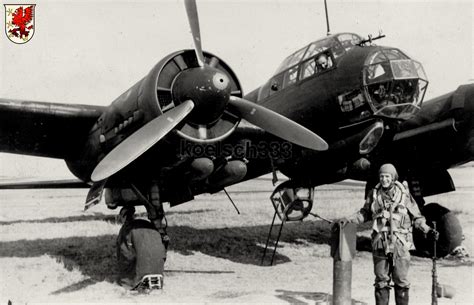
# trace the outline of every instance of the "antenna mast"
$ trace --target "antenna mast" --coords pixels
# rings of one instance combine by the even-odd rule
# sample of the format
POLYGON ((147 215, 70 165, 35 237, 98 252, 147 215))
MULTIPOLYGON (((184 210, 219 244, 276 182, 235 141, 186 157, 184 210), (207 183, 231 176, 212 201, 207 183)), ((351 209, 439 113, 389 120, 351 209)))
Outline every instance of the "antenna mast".
POLYGON ((327 2, 328 1, 324 0, 325 10, 326 17, 327 29, 327 36, 331 35, 330 32, 329 19, 328 15, 327 2))

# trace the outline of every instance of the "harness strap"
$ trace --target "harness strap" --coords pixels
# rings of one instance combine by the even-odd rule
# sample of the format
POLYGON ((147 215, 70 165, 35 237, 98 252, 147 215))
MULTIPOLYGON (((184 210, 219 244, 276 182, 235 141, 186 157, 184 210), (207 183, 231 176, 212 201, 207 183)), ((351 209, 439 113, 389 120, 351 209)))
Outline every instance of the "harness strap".
MULTIPOLYGON (((383 211, 373 216, 373 219, 382 218, 388 219, 390 218, 389 213, 388 211, 383 211)), ((392 218, 395 220, 401 221, 403 217, 402 217, 401 213, 396 213, 392 215, 392 218)))
MULTIPOLYGON (((407 234, 410 232, 409 230, 400 228, 394 228, 394 232, 398 233, 407 234)), ((379 232, 389 232, 390 230, 390 228, 386 226, 382 228, 379 232)))
MULTIPOLYGON (((401 236, 401 234, 408 234, 409 232, 409 230, 403 229, 401 230, 396 230, 398 231, 394 232, 394 236, 401 242, 403 246, 405 246, 409 245, 409 243, 406 239, 405 237, 401 236)), ((374 249, 374 247, 378 241, 382 238, 383 234, 389 232, 389 228, 382 228, 385 229, 377 233, 377 235, 373 238, 372 242, 372 246, 374 249)))
POLYGON ((381 239, 382 235, 379 231, 376 236, 373 238, 372 243, 372 248, 374 249, 377 242, 381 239))
POLYGON ((399 239, 402 244, 402 245, 406 247, 408 245, 408 241, 404 238, 401 237, 399 233, 402 233, 400 232, 395 232, 394 235, 399 239))

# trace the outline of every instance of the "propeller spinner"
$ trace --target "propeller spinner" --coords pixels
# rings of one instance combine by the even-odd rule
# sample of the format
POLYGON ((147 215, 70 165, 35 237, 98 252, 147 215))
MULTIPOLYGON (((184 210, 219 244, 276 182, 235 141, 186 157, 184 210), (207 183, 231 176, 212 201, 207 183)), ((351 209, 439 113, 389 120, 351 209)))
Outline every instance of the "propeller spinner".
POLYGON ((240 90, 233 92, 236 80, 228 78, 234 74, 216 57, 211 57, 207 63, 202 50, 198 15, 195 0, 185 0, 185 6, 194 42, 195 64, 189 64, 181 54, 172 58, 174 68, 168 68, 175 72, 165 71, 170 65, 161 67, 160 73, 168 76, 169 88, 160 86, 160 75, 157 86, 158 95, 168 95, 169 102, 162 109, 165 113, 158 116, 133 133, 104 157, 95 168, 91 176, 92 181, 98 181, 106 179, 122 169, 139 157, 184 120, 185 126, 178 133, 192 140, 196 140, 186 135, 186 128, 197 128, 197 141, 204 141, 209 139, 208 126, 230 125, 226 132, 219 137, 213 137, 213 141, 219 140, 230 134, 242 118, 276 136, 301 146, 316 150, 325 150, 329 147, 326 142, 316 134, 295 122, 271 110, 236 96, 241 94, 240 90))
POLYGON ((231 88, 229 78, 222 72, 215 68, 206 65, 202 67, 188 69, 182 72, 175 78, 171 90, 174 104, 178 105, 183 102, 188 100, 192 100, 196 106, 194 111, 186 120, 193 124, 213 124, 220 118, 227 106, 231 92, 231 88))

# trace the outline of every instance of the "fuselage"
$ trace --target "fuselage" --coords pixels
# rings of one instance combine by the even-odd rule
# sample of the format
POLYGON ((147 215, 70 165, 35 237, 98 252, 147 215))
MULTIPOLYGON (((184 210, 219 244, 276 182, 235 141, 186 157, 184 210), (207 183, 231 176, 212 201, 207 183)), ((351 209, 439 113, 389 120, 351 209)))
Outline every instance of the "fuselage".
POLYGON ((265 84, 244 97, 282 114, 311 129, 330 141, 337 138, 337 130, 375 117, 391 120, 405 120, 419 110, 427 83, 423 69, 419 63, 411 59, 398 49, 389 47, 358 45, 362 39, 355 34, 345 33, 330 36, 307 45, 285 59, 276 72, 265 84), (326 57, 330 63, 324 69, 318 62, 319 57, 326 57))
MULTIPOLYGON (((336 163, 334 156, 351 154, 356 160, 360 153, 367 153, 377 145, 386 123, 406 120, 419 110, 427 84, 426 77, 420 64, 395 48, 364 45, 359 35, 347 33, 333 35, 308 44, 286 58, 271 78, 261 86, 244 97, 248 100, 264 106, 304 126, 324 138, 329 145, 329 152, 316 153, 319 157, 315 158, 313 152, 303 152, 297 147, 295 158, 284 160, 282 167, 297 169, 302 155, 331 165, 326 171, 334 171, 341 167, 340 162, 348 162, 347 158, 342 158, 336 163), (331 156, 328 163, 322 156, 331 156)), ((72 172, 81 179, 87 181, 97 162, 114 147, 148 122, 175 106, 175 93, 179 88, 184 99, 188 94, 185 90, 195 90, 193 86, 182 86, 178 88, 177 79, 195 66, 194 51, 184 50, 169 55, 157 64, 150 73, 115 100, 99 119, 91 131, 88 142, 80 160, 69 160, 68 164, 72 172)), ((162 169, 169 166, 176 171, 187 171, 184 160, 192 160, 197 157, 184 152, 178 147, 183 140, 197 145, 220 142, 234 144, 247 139, 230 136, 239 122, 225 110, 217 122, 206 125, 202 122, 187 121, 179 126, 177 132, 139 159, 126 175, 138 175, 143 179, 150 179, 154 176, 163 176, 162 169), (201 129, 205 131, 201 139, 201 129), (214 140, 208 137, 215 135, 214 140)), ((229 77, 231 95, 241 95, 240 85, 232 71, 223 61, 211 54, 205 53, 206 60, 229 77)), ((260 160, 250 160, 253 166, 258 163, 255 170, 249 168, 246 179, 270 171, 268 160, 260 160)), ((210 159, 228 158, 229 156, 214 154, 210 159)), ((199 172, 213 172, 210 167, 205 169, 199 168, 199 172)), ((192 78, 187 83, 194 83, 192 78)))
MULTIPOLYGON (((412 117, 419 111, 428 82, 421 64, 411 59, 398 48, 369 45, 364 45, 359 35, 348 33, 340 33, 315 41, 296 51, 285 59, 271 78, 261 86, 245 96, 245 98, 275 111, 305 126, 324 138, 329 144, 329 150, 325 152, 302 151, 293 146, 293 158, 281 162, 280 170, 290 177, 305 177, 315 184, 332 182, 330 180, 345 179, 341 171, 369 153, 376 147, 386 129, 394 130, 394 126, 412 117)), ((249 175, 257 176, 269 170, 268 163, 266 169, 251 171, 249 175)))

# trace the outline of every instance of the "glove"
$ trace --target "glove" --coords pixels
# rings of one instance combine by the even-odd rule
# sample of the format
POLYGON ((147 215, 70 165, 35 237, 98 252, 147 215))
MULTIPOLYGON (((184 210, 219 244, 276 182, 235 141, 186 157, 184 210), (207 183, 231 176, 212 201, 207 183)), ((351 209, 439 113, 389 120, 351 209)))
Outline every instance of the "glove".
POLYGON ((431 228, 427 233, 427 237, 429 240, 436 241, 439 239, 439 232, 436 230, 431 228))
POLYGON ((164 234, 160 234, 162 239, 162 242, 166 250, 168 250, 169 245, 170 241, 170 237, 165 233, 164 234))

